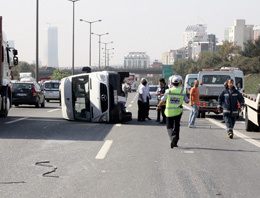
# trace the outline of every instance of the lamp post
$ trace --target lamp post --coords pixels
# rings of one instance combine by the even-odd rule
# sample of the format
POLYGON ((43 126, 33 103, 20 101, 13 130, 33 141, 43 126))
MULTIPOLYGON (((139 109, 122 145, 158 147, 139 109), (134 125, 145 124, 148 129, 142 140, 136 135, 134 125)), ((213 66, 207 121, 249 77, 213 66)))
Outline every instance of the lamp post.
POLYGON ((109 55, 111 54, 115 54, 113 53, 109 53, 110 50, 114 50, 114 48, 109 48, 111 49, 107 49, 107 64, 109 67, 109 55))
POLYGON ((115 53, 108 53, 108 61, 107 59, 108 63, 108 67, 109 66, 109 62, 112 57, 112 55, 110 58, 110 54, 111 55, 115 53))
POLYGON ((113 42, 112 40, 111 42, 103 43, 101 43, 105 45, 105 68, 107 66, 106 63, 107 59, 106 58, 107 50, 107 46, 108 44, 112 44, 113 42))
POLYGON ((108 33, 100 34, 92 33, 90 33, 94 35, 99 36, 99 72, 100 70, 100 63, 101 49, 101 36, 110 34, 108 33))
POLYGON ((38 54, 39 45, 38 47, 39 40, 38 35, 39 37, 39 31, 38 33, 39 27, 38 28, 39 24, 38 26, 39 20, 39 0, 36 0, 36 59, 35 78, 37 83, 39 81, 38 77, 39 79, 38 70, 39 67, 38 62, 39 62, 38 60, 39 52, 38 54))
POLYGON ((73 28, 72 43, 72 75, 74 75, 74 28, 75 30, 74 26, 75 27, 74 23, 75 19, 75 4, 74 6, 75 2, 76 2, 80 0, 67 0, 70 1, 73 3, 73 28))
POLYGON ((92 21, 88 21, 81 19, 80 20, 80 21, 85 22, 90 24, 90 34, 89 49, 89 66, 91 66, 91 33, 92 35, 91 31, 91 27, 92 23, 99 22, 103 21, 101 20, 92 21))

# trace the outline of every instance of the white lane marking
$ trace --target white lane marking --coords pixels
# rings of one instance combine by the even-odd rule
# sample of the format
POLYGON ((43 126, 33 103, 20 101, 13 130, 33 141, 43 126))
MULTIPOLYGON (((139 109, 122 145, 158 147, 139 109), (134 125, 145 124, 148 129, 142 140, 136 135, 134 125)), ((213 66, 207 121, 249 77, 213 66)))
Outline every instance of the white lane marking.
POLYGON ((96 157, 96 159, 103 159, 107 156, 106 155, 108 152, 113 142, 112 140, 106 140, 104 144, 100 150, 96 157))
POLYGON ((192 110, 192 108, 188 106, 183 104, 183 107, 189 110, 192 110))
POLYGON ((7 122, 5 122, 5 124, 9 124, 13 123, 27 119, 29 118, 27 117, 23 118, 19 118, 19 119, 7 122))
POLYGON ((189 154, 193 154, 195 152, 193 151, 184 151, 184 153, 189 154))
MULTIPOLYGON (((252 144, 260 148, 260 142, 257 141, 251 138, 250 137, 243 134, 236 130, 233 130, 236 136, 240 137, 240 138, 245 140, 246 141, 247 141, 252 144)), ((224 129, 226 129, 226 126, 214 120, 209 118, 204 118, 207 120, 224 129)))
POLYGON ((114 126, 118 126, 116 127, 123 125, 121 124, 117 124, 114 126))
POLYGON ((131 103, 128 107, 132 107, 131 103))
POLYGON ((131 101, 131 103, 134 103, 134 101, 131 101))
POLYGON ((46 112, 52 112, 56 111, 61 110, 60 107, 59 109, 54 109, 46 112))

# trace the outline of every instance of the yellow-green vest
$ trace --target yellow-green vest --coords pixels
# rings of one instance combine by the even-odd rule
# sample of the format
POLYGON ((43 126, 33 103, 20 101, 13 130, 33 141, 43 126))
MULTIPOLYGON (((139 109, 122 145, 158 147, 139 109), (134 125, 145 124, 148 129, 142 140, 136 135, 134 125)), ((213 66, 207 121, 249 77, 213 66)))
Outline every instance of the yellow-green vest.
POLYGON ((182 107, 181 107, 183 103, 185 92, 183 89, 173 87, 173 88, 165 90, 168 95, 167 99, 166 100, 166 106, 165 113, 166 117, 171 117, 180 115, 182 112, 182 107))

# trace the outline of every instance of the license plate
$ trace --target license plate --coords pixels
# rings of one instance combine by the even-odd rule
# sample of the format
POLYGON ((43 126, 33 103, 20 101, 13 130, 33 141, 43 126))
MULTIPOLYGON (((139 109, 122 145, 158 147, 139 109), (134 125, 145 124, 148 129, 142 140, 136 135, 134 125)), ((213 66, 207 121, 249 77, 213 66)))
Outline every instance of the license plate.
POLYGON ((17 93, 17 96, 27 96, 27 94, 25 93, 17 93))

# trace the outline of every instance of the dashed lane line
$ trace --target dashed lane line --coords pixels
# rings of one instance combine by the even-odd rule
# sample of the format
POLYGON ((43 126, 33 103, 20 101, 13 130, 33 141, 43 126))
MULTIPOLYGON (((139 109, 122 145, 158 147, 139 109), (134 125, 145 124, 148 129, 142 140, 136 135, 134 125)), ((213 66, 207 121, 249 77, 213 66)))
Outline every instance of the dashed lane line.
POLYGON ((131 104, 127 107, 132 107, 132 104, 131 104))
POLYGON ((23 117, 25 118, 20 118, 12 121, 6 122, 4 123, 6 124, 10 124, 24 120, 30 118, 28 117, 23 117))
POLYGON ((51 112, 57 111, 62 109, 60 109, 59 107, 59 109, 55 109, 47 111, 48 112, 50 113, 51 112))
POLYGON ((99 152, 95 158, 98 159, 104 159, 106 156, 113 142, 112 140, 106 140, 99 152))

